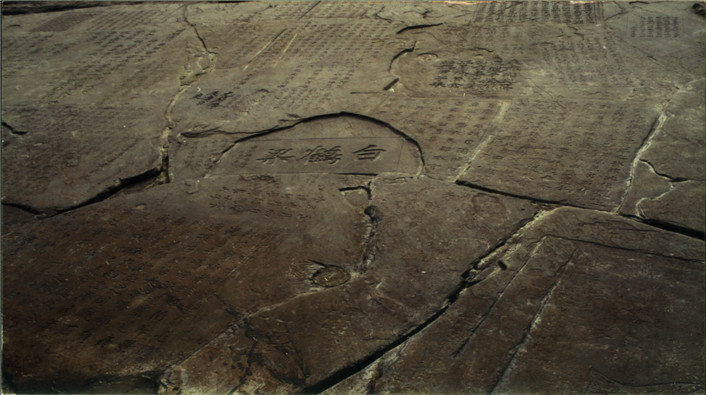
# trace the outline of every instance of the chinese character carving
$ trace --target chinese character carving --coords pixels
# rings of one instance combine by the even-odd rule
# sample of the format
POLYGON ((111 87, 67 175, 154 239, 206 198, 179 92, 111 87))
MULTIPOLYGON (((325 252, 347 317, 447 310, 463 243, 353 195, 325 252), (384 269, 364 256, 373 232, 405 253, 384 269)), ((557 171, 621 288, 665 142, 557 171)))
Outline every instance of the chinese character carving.
POLYGON ((267 155, 261 158, 257 158, 257 160, 262 162, 267 165, 271 165, 278 161, 286 162, 296 157, 293 155, 286 155, 289 151, 293 150, 290 148, 286 148, 284 149, 269 149, 267 155))
POLYGON ((330 164, 334 164, 338 162, 341 158, 341 146, 335 146, 329 149, 327 149, 320 145, 319 145, 311 149, 306 150, 306 154, 299 159, 306 159, 306 163, 315 163, 322 162, 330 164))
POLYGON ((353 152, 356 156, 357 160, 370 160, 372 161, 378 158, 381 153, 387 150, 380 148, 376 148, 376 145, 369 145, 359 150, 353 152))

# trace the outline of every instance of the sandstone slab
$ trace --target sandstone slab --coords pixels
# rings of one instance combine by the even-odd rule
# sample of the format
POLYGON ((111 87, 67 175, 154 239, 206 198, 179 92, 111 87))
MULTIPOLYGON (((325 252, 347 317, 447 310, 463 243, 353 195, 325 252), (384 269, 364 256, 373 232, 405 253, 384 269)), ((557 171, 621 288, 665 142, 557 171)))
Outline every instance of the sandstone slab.
POLYGON ((654 134, 636 159, 631 183, 620 211, 623 213, 703 233, 704 229, 704 213, 698 211, 686 213, 682 208, 692 205, 701 205, 704 200, 704 176, 706 169, 704 154, 705 150, 703 137, 706 124, 704 117, 705 108, 703 99, 704 79, 697 79, 680 88, 671 98, 665 112, 660 116, 654 134))
POLYGON ((153 177, 162 171, 164 134, 170 123, 169 106, 182 85, 201 72, 207 59, 197 38, 183 20, 180 7, 174 5, 81 8, 61 13, 36 13, 6 17, 3 26, 3 159, 4 202, 31 208, 35 211, 50 213, 81 205, 104 193, 109 193, 136 179, 153 177))
POLYGON ((416 391, 438 393, 479 392, 640 392, 644 391, 685 392, 703 391, 703 343, 698 339, 703 332, 703 244, 695 240, 678 240, 643 225, 638 226, 612 215, 598 214, 576 209, 557 209, 541 215, 477 267, 491 267, 477 276, 442 317, 421 332, 382 357, 367 369, 331 388, 331 394, 364 388, 377 393, 416 391))
POLYGON ((3 391, 97 393, 648 392, 704 392, 704 323, 704 6, 696 2, 476 1, 414 2, 250 1, 243 2, 3 4, 2 197, 3 391))

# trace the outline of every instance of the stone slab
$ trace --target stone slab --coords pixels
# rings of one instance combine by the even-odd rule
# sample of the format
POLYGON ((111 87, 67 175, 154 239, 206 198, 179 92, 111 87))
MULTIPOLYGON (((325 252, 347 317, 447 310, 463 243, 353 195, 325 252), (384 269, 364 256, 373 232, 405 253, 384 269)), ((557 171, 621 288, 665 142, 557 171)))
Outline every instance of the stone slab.
POLYGON ((78 9, 60 13, 35 13, 4 17, 2 71, 3 93, 3 160, 3 202, 29 207, 36 211, 50 213, 81 205, 102 194, 118 188, 128 179, 156 174, 162 171, 164 132, 170 123, 168 107, 182 85, 202 71, 203 54, 200 43, 182 19, 180 6, 163 4, 119 6, 78 9))
POLYGON ((704 79, 697 79, 680 88, 670 99, 668 105, 658 121, 654 134, 636 159, 629 189, 620 210, 623 213, 703 233, 705 228, 704 213, 699 211, 685 212, 682 207, 703 205, 705 192, 704 177, 706 170, 705 148, 703 135, 706 129, 705 110, 703 98, 704 79))
POLYGON ((441 318, 382 357, 376 363, 330 389, 331 394, 364 388, 375 393, 393 393, 413 391, 436 393, 480 392, 501 393, 536 392, 641 392, 645 391, 682 392, 704 391, 704 347, 700 337, 703 333, 703 243, 692 239, 679 241, 643 225, 639 226, 613 215, 563 208, 542 214, 481 264, 491 269, 476 277, 441 318))
MULTIPOLYGON (((292 342, 302 354, 286 354, 306 359, 311 382, 371 349, 378 347, 432 313, 459 282, 469 262, 490 249, 505 234, 535 212, 531 204, 520 200, 478 193, 462 187, 429 180, 395 179, 377 181, 369 187, 373 197, 366 208, 352 205, 339 190, 357 186, 356 176, 287 176, 253 175, 206 178, 196 185, 174 183, 123 196, 42 221, 18 238, 6 237, 4 248, 4 296, 14 302, 4 307, 5 362, 19 388, 34 389, 36 376, 60 388, 87 389, 71 386, 101 375, 130 377, 161 370, 199 349, 202 343, 245 317, 254 332, 266 337, 279 330, 302 337, 292 342), (365 317, 378 321, 376 310, 396 308, 395 318, 374 336, 361 323, 349 326, 365 317), (322 336, 360 350, 353 354, 348 347, 333 355, 328 343, 301 345, 315 330, 322 336), (276 322, 288 322, 312 308, 307 326, 277 330, 276 322), (432 208, 436 194, 446 195, 458 209, 432 208), (335 322, 348 322, 345 336, 336 341, 339 330, 327 324, 335 316, 335 322), (325 269, 342 279, 320 279, 325 269), (359 336, 371 336, 370 340, 358 345, 359 336), (34 373, 24 376, 28 360, 34 373), (484 218, 491 215, 497 221, 491 226, 484 218), (414 203, 405 200, 411 193, 418 196, 414 203), (407 235, 403 244, 397 236, 403 232, 407 235), (31 325, 38 330, 26 332, 24 326, 31 325), (320 355, 330 355, 331 360, 321 360, 320 355), (87 228, 71 226, 80 222, 87 228), (407 264, 414 257, 417 263, 407 264)), ((282 365, 266 366, 277 377, 280 369, 291 369, 286 357, 282 365)), ((238 377, 224 376, 219 379, 225 384, 238 377)), ((262 340, 259 347, 275 347, 262 340)), ((200 352, 189 357, 201 358, 200 352)))
POLYGON ((704 6, 696 2, 476 1, 351 2, 327 1, 252 1, 193 3, 41 3, 31 7, 2 3, 2 202, 3 392, 139 393, 616 392, 704 392, 704 324, 704 6))

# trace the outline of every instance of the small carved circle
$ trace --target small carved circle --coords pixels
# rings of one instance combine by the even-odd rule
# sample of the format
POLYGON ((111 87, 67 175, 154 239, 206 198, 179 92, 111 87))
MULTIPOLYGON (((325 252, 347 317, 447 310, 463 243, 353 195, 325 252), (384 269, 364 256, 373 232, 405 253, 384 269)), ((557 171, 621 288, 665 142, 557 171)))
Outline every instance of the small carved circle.
POLYGON ((325 287, 334 287, 345 283, 349 280, 350 276, 346 271, 339 267, 335 266, 330 266, 319 270, 313 275, 312 280, 315 284, 325 287))

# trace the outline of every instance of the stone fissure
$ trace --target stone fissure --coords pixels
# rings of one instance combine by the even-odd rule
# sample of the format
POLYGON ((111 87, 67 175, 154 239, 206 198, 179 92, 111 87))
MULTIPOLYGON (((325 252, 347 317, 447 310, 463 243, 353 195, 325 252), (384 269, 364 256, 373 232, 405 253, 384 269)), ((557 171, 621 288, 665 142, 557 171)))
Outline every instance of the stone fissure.
POLYGON ((667 179, 669 182, 673 183, 677 183, 687 181, 689 180, 687 178, 679 177, 674 177, 658 172, 654 165, 650 162, 647 160, 643 159, 639 159, 641 163, 642 162, 648 165, 655 174, 662 177, 667 179))
POLYGON ((572 238, 564 236, 553 234, 547 234, 547 236, 563 240, 599 246, 604 248, 621 250, 626 251, 630 251, 642 253, 642 254, 658 256, 666 258, 681 260, 689 262, 693 262, 702 263, 704 260, 694 260, 676 256, 672 255, 664 255, 656 253, 652 251, 641 249, 629 248, 622 246, 616 246, 583 239, 572 238))
MULTIPOLYGON (((531 259, 531 255, 539 248, 546 237, 542 237, 541 239, 535 242, 532 249, 533 253, 528 256, 511 277, 498 292, 495 298, 491 303, 487 310, 482 314, 478 321, 470 331, 468 336, 451 355, 452 358, 457 358, 462 353, 484 323, 488 317, 493 311, 496 305, 499 303, 508 287, 512 284, 515 279, 522 271, 531 259)), ((506 252, 504 251, 493 252, 494 255, 506 252)), ((491 259, 491 256, 487 257, 491 259)))
POLYGON ((438 26, 443 25, 443 23, 436 23, 432 24, 424 24, 409 26, 403 28, 397 31, 397 35, 407 31, 421 29, 438 26))
POLYGON ((27 131, 24 131, 18 130, 13 127, 6 122, 4 121, 2 121, 2 126, 6 127, 10 132, 11 133, 15 135, 23 135, 27 134, 27 131))
POLYGON ((466 181, 458 180, 454 182, 457 185, 493 194, 515 198, 529 201, 533 203, 539 203, 551 205, 557 205, 571 207, 582 208, 591 210, 592 209, 570 204, 564 201, 558 201, 546 200, 530 196, 525 196, 496 190, 477 185, 466 181))
POLYGON ((554 281, 547 292, 540 301, 539 306, 526 330, 524 332, 519 342, 509 351, 508 356, 490 389, 488 392, 490 394, 494 393, 496 389, 506 375, 510 370, 515 359, 518 353, 530 338, 530 334, 539 321, 543 311, 557 288, 564 273, 573 260, 576 253, 575 249, 568 260, 560 266, 556 272, 556 277, 554 281))
POLYGON ((53 208, 39 209, 21 203, 9 202, 4 202, 1 204, 18 208, 32 214, 36 215, 38 219, 42 219, 56 216, 61 214, 79 209, 105 200, 115 195, 120 192, 143 185, 149 184, 153 181, 158 181, 161 173, 161 167, 157 167, 148 170, 142 173, 132 177, 122 178, 118 180, 115 184, 105 189, 93 197, 81 203, 67 207, 59 208, 53 208))
POLYGON ((365 240, 359 267, 357 268, 357 272, 361 274, 365 273, 372 265, 379 248, 375 244, 375 240, 377 228, 379 223, 382 218, 382 213, 378 207, 372 205, 367 207, 364 211, 368 223, 367 226, 368 231, 365 240))
MULTIPOLYGON (((417 45, 417 41, 416 41, 412 44, 411 48, 405 48, 393 56, 388 67, 387 71, 390 72, 392 69, 394 63, 398 58, 407 53, 410 53, 414 51, 417 45)), ((388 90, 398 81, 393 81, 393 82, 387 85, 383 90, 388 90)), ((396 79, 399 80, 399 78, 396 79)))

